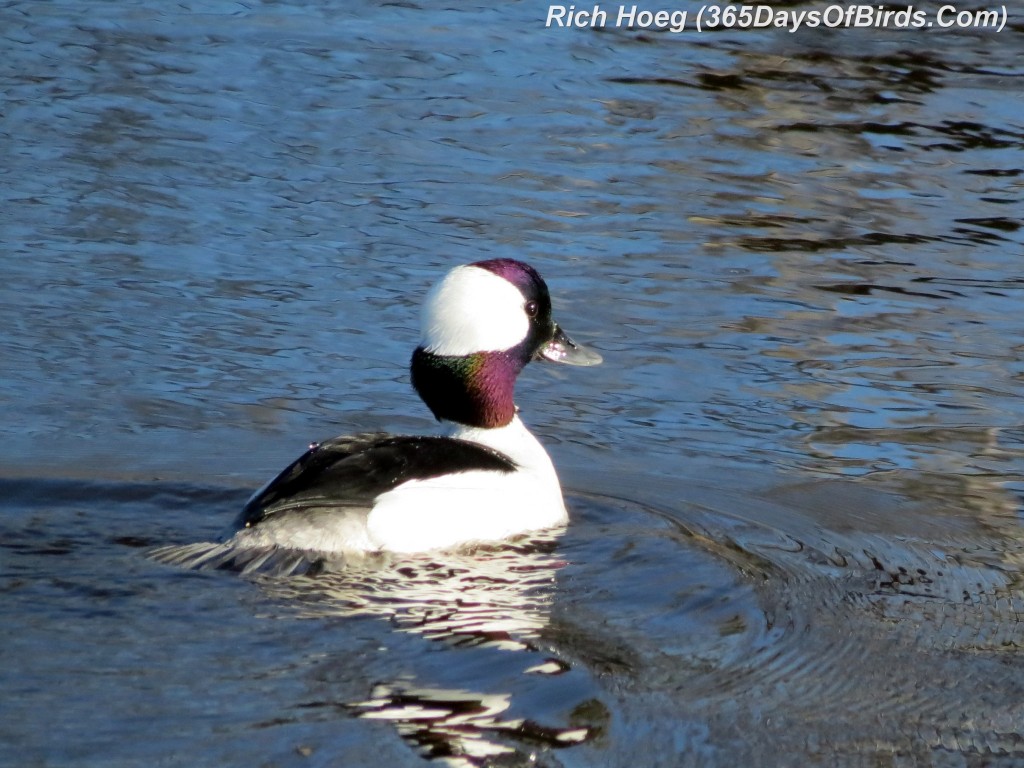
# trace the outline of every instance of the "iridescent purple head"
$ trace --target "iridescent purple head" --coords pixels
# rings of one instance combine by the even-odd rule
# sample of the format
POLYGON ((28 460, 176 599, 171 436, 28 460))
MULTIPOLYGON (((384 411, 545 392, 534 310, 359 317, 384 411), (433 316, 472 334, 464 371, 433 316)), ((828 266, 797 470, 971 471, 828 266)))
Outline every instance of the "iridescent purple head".
POLYGON ((461 266, 450 271, 429 293, 424 304, 422 328, 423 339, 412 358, 412 377, 414 387, 438 419, 483 427, 505 426, 515 417, 514 387, 517 374, 534 358, 579 365, 595 365, 601 361, 600 356, 572 342, 552 320, 550 296, 545 282, 530 265, 511 259, 494 259, 461 266))

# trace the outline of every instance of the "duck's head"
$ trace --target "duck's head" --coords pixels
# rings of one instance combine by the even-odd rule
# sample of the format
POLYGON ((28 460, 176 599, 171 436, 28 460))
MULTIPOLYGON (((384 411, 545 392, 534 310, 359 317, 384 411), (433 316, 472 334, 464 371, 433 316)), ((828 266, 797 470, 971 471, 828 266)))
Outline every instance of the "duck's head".
POLYGON ((552 319, 550 296, 545 282, 530 265, 511 259, 494 259, 454 268, 428 293, 423 309, 421 345, 414 352, 411 364, 413 387, 438 419, 478 427, 492 428, 507 425, 515 416, 514 389, 516 377, 532 359, 588 366, 601 363, 601 356, 572 341, 552 319))

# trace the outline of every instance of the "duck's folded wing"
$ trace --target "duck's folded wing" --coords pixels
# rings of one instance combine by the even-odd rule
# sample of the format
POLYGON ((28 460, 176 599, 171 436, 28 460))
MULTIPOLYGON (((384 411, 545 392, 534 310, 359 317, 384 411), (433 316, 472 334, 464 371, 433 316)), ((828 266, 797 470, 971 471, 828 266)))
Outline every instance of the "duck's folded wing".
POLYGON ((313 446, 250 499, 235 524, 239 528, 253 527, 270 517, 296 510, 331 507, 370 507, 378 496, 410 480, 425 479, 456 472, 479 470, 511 472, 516 469, 515 463, 502 453, 478 444, 454 438, 430 436, 398 436, 381 433, 371 433, 335 438, 313 446))

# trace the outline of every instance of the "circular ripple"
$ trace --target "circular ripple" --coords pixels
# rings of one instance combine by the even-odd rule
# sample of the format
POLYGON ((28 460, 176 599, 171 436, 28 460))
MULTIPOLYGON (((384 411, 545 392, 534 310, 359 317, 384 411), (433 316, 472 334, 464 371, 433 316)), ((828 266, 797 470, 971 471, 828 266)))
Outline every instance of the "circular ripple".
POLYGON ((580 497, 575 520, 560 548, 570 562, 558 577, 567 587, 555 602, 549 637, 566 653, 602 675, 630 736, 687 745, 683 754, 697 760, 757 760, 770 745, 828 764, 838 756, 916 755, 923 760, 939 753, 979 751, 1009 759, 1021 756, 1024 680, 1006 672, 1020 644, 1018 546, 1003 532, 957 525, 891 499, 866 497, 858 490, 839 486, 805 490, 804 500, 796 504, 788 492, 740 499, 720 493, 723 504, 736 504, 728 513, 680 502, 670 510, 601 496, 580 497), (856 530, 830 531, 800 509, 830 496, 834 505, 854 504, 860 510, 856 530), (872 519, 871 503, 900 510, 901 520, 872 519))

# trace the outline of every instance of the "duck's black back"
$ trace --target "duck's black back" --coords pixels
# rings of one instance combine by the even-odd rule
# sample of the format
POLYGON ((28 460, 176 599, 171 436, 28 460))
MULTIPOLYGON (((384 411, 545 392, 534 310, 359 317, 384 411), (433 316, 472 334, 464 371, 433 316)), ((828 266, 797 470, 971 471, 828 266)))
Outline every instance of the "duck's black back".
POLYGON ((272 516, 313 507, 370 507, 378 496, 410 480, 423 480, 451 473, 479 470, 511 472, 516 469, 515 463, 502 453, 475 443, 454 438, 431 436, 399 436, 382 433, 368 433, 335 438, 315 445, 281 472, 277 477, 247 503, 236 522, 238 528, 252 527, 272 516))

